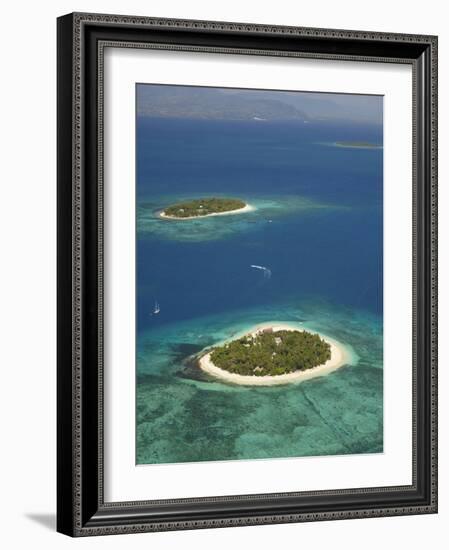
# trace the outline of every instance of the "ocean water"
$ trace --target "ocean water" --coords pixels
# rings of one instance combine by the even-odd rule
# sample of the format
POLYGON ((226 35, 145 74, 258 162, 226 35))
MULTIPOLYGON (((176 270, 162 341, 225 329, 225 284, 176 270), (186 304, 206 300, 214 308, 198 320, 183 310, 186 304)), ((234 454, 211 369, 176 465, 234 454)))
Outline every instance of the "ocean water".
POLYGON ((139 117, 137 121, 137 329, 137 462, 141 464, 383 452, 382 275, 382 149, 357 149, 332 146, 335 141, 367 141, 382 144, 382 127, 359 124, 173 120, 139 117), (216 381, 197 369, 189 358, 199 351, 256 324, 270 321, 285 321, 329 335, 352 349, 355 361, 328 375, 298 384, 273 387, 242 387, 216 381), (181 221, 160 219, 157 212, 179 199, 219 195, 240 197, 256 208, 245 214, 181 221), (250 264, 266 265, 273 275, 268 279, 250 264), (155 300, 160 304, 161 313, 152 316, 155 300))

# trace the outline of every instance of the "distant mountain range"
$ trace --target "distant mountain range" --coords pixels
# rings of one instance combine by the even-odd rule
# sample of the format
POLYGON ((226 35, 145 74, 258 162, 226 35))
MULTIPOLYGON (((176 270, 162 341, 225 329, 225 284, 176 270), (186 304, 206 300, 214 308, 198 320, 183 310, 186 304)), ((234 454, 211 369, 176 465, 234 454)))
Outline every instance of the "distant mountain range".
POLYGON ((218 89, 163 86, 140 86, 138 93, 138 114, 144 116, 203 119, 266 120, 280 120, 284 119, 304 121, 308 118, 303 111, 290 104, 277 99, 258 97, 254 92, 245 97, 244 93, 218 89))
POLYGON ((382 124, 383 116, 383 96, 355 94, 245 89, 173 85, 139 84, 137 88, 137 104, 138 114, 144 116, 200 119, 257 120, 337 121, 382 124))

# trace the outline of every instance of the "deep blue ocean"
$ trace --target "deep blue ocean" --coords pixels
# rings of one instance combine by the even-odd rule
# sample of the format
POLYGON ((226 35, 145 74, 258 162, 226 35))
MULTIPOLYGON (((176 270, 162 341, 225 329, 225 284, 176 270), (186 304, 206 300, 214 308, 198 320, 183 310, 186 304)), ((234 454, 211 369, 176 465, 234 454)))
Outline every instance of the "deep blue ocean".
POLYGON ((334 142, 361 141, 382 145, 382 126, 326 122, 217 121, 137 117, 137 135, 137 454, 139 463, 157 463, 381 452, 383 447, 382 306, 382 260, 383 148, 338 147, 334 142), (237 387, 221 383, 193 370, 187 359, 193 354, 253 324, 274 320, 294 322, 334 337, 351 347, 358 361, 327 376, 296 385, 265 388, 237 387), (179 199, 220 196, 241 198, 257 209, 246 214, 179 221, 159 219, 158 212, 179 199), (268 279, 250 264, 267 266, 273 275, 268 279), (156 300, 160 306, 160 314, 152 315, 156 300))

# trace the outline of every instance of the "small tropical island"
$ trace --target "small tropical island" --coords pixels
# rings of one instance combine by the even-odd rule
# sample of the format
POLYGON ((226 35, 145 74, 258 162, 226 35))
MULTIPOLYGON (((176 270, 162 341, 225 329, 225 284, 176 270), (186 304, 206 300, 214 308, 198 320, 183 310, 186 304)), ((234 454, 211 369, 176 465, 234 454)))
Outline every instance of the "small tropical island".
POLYGON ((178 219, 189 219, 201 217, 231 214, 249 212, 254 208, 240 199, 230 198, 213 197, 209 198, 203 198, 180 202, 169 206, 160 213, 161 218, 178 219))
POLYGON ((365 141, 337 141, 333 144, 338 147, 354 148, 369 149, 381 149, 382 147, 383 146, 377 144, 365 141))
POLYGON ((319 334, 296 328, 284 323, 275 325, 267 324, 260 326, 233 340, 209 349, 199 357, 198 364, 201 369, 208 374, 232 383, 247 385, 273 385, 305 380, 331 372, 350 361, 348 352, 341 344, 319 334))

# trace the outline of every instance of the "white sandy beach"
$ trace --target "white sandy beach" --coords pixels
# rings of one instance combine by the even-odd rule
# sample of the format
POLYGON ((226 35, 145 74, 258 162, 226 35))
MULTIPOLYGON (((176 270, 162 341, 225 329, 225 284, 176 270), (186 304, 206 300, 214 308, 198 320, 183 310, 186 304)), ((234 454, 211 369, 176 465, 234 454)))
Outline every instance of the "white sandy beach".
POLYGON ((246 204, 244 207, 230 211, 214 213, 198 216, 178 217, 174 216, 166 215, 164 211, 159 213, 159 217, 164 219, 175 220, 185 220, 200 219, 208 217, 217 216, 221 216, 239 214, 250 212, 256 210, 256 208, 250 204, 246 204))
MULTIPOLYGON (((320 334, 321 338, 329 344, 331 348, 331 358, 325 363, 305 371, 301 371, 275 376, 255 376, 235 374, 219 368, 213 364, 210 358, 211 353, 207 353, 199 359, 199 366, 205 372, 215 377, 234 384, 244 385, 265 386, 278 385, 296 382, 299 383, 320 376, 326 375, 336 370, 342 366, 353 362, 353 358, 350 351, 342 344, 324 335, 320 334)), ((265 329, 270 328, 275 332, 282 330, 296 331, 305 330, 291 325, 287 323, 264 323, 255 327, 251 330, 232 338, 233 340, 244 335, 254 335, 265 329)), ((307 329, 308 332, 314 332, 307 329)))

